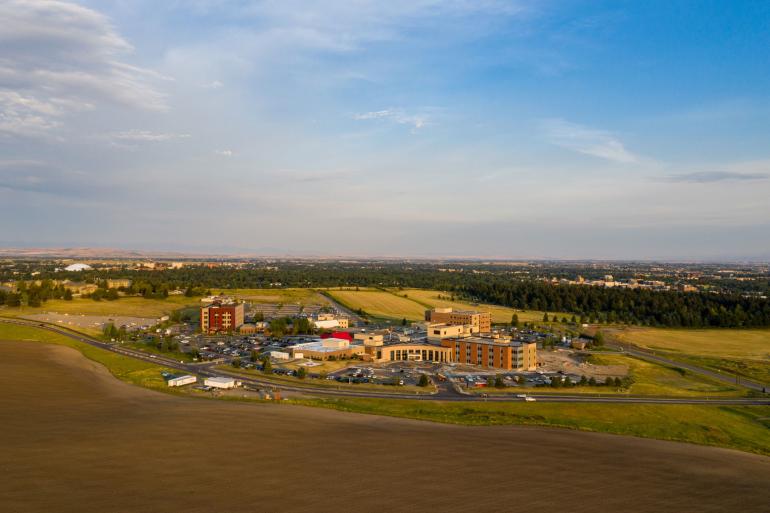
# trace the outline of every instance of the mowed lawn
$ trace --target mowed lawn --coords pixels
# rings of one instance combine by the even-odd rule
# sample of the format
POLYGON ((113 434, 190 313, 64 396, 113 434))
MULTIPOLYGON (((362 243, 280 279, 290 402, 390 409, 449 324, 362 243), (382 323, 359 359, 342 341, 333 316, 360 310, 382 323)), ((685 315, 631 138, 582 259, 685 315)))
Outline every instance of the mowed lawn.
POLYGON ((380 290, 366 289, 368 290, 328 290, 329 294, 345 306, 354 310, 362 309, 366 314, 377 317, 397 319, 405 318, 410 321, 423 320, 426 307, 412 300, 405 298, 380 290))
POLYGON ((9 316, 22 316, 41 313, 52 312, 63 314, 77 314, 107 316, 121 316, 157 318, 171 313, 175 310, 191 305, 196 306, 200 304, 199 299, 182 296, 171 296, 166 299, 147 299, 140 297, 123 297, 114 301, 95 301, 91 299, 76 298, 70 301, 62 300, 48 300, 39 307, 7 308, 0 310, 0 315, 9 316))

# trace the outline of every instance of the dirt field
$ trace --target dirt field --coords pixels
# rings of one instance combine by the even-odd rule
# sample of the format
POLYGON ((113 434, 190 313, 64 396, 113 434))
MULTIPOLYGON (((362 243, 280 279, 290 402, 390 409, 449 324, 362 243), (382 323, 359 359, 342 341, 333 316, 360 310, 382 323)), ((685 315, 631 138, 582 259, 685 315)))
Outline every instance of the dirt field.
POLYGON ((353 414, 291 406, 219 402, 164 395, 122 383, 97 364, 66 347, 0 341, 0 427, 0 468, 7 469, 0 484, 3 512, 214 511, 464 511, 570 511, 679 512, 766 511, 770 498, 770 458, 734 451, 667 442, 561 430, 507 426, 468 427, 353 414), (531 471, 521 474, 524 463, 531 471))
POLYGON ((624 377, 628 375, 629 369, 628 365, 616 364, 597 365, 584 361, 584 359, 577 356, 571 351, 559 349, 555 351, 547 351, 543 350, 538 352, 538 363, 542 365, 541 369, 551 372, 562 371, 569 374, 574 374, 579 376, 584 375, 588 378, 593 377, 598 380, 603 382, 606 377, 624 377))
POLYGON ((135 317, 121 316, 102 316, 79 314, 61 314, 52 312, 21 316, 22 318, 39 321, 57 324, 61 326, 78 330, 84 330, 101 333, 107 323, 111 323, 118 327, 126 325, 129 332, 143 326, 152 326, 158 323, 158 318, 135 317))

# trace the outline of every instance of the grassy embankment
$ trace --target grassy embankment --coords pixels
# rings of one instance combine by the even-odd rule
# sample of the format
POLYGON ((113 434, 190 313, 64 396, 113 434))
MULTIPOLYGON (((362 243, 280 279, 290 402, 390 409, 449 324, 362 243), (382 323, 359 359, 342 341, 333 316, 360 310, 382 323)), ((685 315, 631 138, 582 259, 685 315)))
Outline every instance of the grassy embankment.
MULTIPOLYGON (((451 403, 384 399, 294 399, 293 403, 362 413, 402 417, 449 423, 475 425, 510 424, 540 425, 663 439, 734 448, 757 453, 770 455, 770 407, 738 407, 687 405, 551 404, 543 403, 451 403)), ((32 327, 15 326, 0 323, 0 339, 62 344, 76 349, 92 360, 102 364, 116 377, 133 384, 165 392, 169 392, 160 374, 164 367, 129 358, 83 344, 63 336, 32 327)))
POLYGON ((609 335, 620 342, 633 344, 656 352, 671 359, 708 368, 729 374, 742 376, 763 383, 770 384, 770 329, 668 329, 646 328, 628 328, 608 331, 609 335))
POLYGON ((88 358, 103 365, 117 378, 132 384, 152 389, 167 391, 167 386, 161 374, 162 371, 177 372, 172 369, 113 353, 72 339, 63 335, 32 327, 22 326, 0 323, 0 340, 13 340, 48 343, 67 346, 79 351, 88 358))
POLYGON ((770 406, 739 406, 661 405, 618 404, 527 403, 522 402, 502 403, 488 402, 471 404, 402 400, 333 398, 335 399, 292 399, 293 403, 329 408, 344 411, 401 417, 447 423, 470 425, 491 425, 512 424, 546 426, 582 430, 734 448, 746 451, 770 455, 770 406))

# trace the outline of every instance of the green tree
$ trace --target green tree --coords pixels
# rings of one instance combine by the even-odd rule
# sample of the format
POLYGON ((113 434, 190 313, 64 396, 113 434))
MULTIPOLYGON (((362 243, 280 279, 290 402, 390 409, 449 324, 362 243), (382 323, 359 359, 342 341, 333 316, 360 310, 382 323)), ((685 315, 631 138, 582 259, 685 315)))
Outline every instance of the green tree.
POLYGON ((67 288, 64 292, 63 295, 63 299, 69 301, 73 300, 73 295, 71 290, 67 288))
POLYGON ((595 386, 597 385, 597 381, 596 381, 595 377, 592 376, 589 380, 588 382, 589 386, 595 386))
POLYGON ((231 365, 235 368, 240 368, 241 366, 241 359, 238 357, 237 357, 232 360, 231 365))
POLYGON ((253 362, 257 362, 259 359, 259 355, 257 351, 256 350, 252 350, 250 353, 250 361, 253 362))
POLYGON ((300 379, 305 379, 307 376, 307 371, 306 367, 302 366, 297 370, 296 376, 300 379))
POLYGON ((612 378, 608 376, 605 380, 605 386, 613 386, 614 382, 613 378, 612 378))
POLYGON ((518 314, 514 313, 512 316, 511 323, 511 327, 516 328, 520 327, 519 326, 519 319, 518 314))
POLYGON ((547 322, 549 321, 549 317, 547 311, 545 314, 544 312, 543 318, 543 322, 547 322))
POLYGON ((495 388, 505 388, 505 383, 503 377, 503 376, 498 374, 495 378, 494 383, 495 388))
POLYGON ((593 338, 593 344, 601 348, 604 344, 605 338, 604 340, 604 335, 601 331, 597 331, 593 338))
POLYGON ((428 376, 425 374, 421 374, 421 375, 418 382, 418 386, 422 387, 426 387, 428 386, 430 382, 428 376))
POLYGON ((263 372, 266 373, 271 373, 272 371, 272 364, 269 357, 265 357, 263 360, 263 372))
POLYGON ((585 375, 582 375, 580 380, 579 383, 580 386, 585 386, 588 384, 588 380, 585 375))
POLYGON ((623 385, 621 380, 619 377, 615 377, 614 380, 614 386, 618 388, 622 388, 623 385))
POLYGON ((401 322, 402 327, 407 325, 407 319, 405 318, 403 318, 401 322))

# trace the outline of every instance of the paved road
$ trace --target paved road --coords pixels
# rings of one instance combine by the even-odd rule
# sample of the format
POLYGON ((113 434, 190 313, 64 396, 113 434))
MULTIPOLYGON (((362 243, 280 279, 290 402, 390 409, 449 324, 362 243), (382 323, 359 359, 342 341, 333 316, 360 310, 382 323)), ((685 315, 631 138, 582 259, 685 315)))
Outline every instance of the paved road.
MULTIPOLYGON (((57 326, 17 319, 0 319, 0 322, 35 327, 60 334, 95 347, 141 360, 165 366, 188 373, 207 377, 224 375, 237 379, 246 384, 258 387, 303 393, 315 396, 380 398, 480 402, 522 402, 521 398, 506 396, 493 396, 487 397, 459 394, 450 386, 445 385, 438 387, 438 392, 433 394, 416 395, 403 393, 378 393, 366 391, 342 390, 308 386, 295 386, 279 384, 256 376, 252 377, 220 369, 213 369, 213 364, 209 363, 199 364, 182 362, 161 356, 150 355, 146 353, 90 338, 82 334, 57 326)), ((544 402, 599 403, 680 404, 747 405, 770 405, 770 398, 690 398, 668 397, 563 395, 530 393, 529 396, 544 402)))
POLYGON ((637 358, 673 367, 677 367, 732 385, 739 385, 757 391, 764 392, 768 389, 768 385, 755 382, 742 377, 738 377, 714 371, 690 364, 669 359, 649 351, 625 344, 612 343, 607 345, 612 348, 621 350, 626 353, 637 358))

